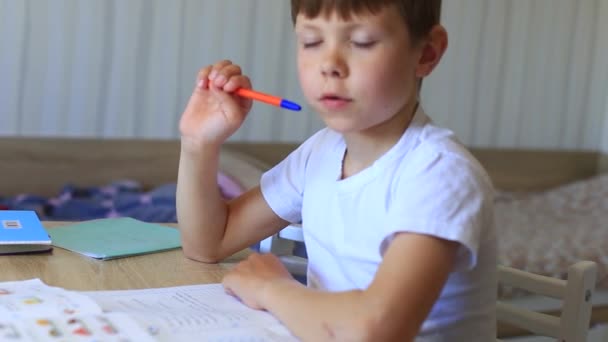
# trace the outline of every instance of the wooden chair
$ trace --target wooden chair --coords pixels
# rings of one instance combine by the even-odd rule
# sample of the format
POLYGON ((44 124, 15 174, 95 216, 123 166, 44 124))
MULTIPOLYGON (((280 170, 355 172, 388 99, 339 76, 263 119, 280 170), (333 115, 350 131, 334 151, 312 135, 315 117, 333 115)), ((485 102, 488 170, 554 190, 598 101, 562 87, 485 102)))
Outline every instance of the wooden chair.
POLYGON ((499 284, 511 286, 529 291, 533 293, 558 299, 563 301, 561 314, 556 316, 519 307, 499 300, 496 307, 498 322, 504 322, 523 329, 537 335, 556 338, 560 342, 586 342, 590 321, 592 305, 591 301, 595 288, 597 266, 594 262, 586 261, 581 261, 569 267, 568 271, 567 280, 559 279, 535 274, 504 266, 498 266, 498 280, 499 284))
MULTIPOLYGON (((571 266, 568 270, 568 279, 564 280, 535 274, 512 268, 498 265, 498 280, 499 284, 520 288, 536 294, 563 300, 561 314, 556 316, 519 307, 502 301, 496 301, 497 320, 528 331, 532 334, 557 338, 559 342, 585 342, 590 322, 592 305, 591 301, 595 288, 597 266, 594 262, 582 261, 571 266)), ((296 224, 288 226, 275 235, 264 240, 260 244, 260 253, 276 253, 292 274, 301 276, 306 275, 307 259, 292 255, 294 241, 304 242, 301 225, 296 224)))

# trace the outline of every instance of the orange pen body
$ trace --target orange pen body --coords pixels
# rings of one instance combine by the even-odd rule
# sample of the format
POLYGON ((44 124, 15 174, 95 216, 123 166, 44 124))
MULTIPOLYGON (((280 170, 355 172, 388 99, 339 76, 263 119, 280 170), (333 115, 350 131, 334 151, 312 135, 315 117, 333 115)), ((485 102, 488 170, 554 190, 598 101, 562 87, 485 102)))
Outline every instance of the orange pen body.
POLYGON ((240 96, 267 103, 276 106, 280 106, 282 99, 278 97, 271 95, 248 89, 242 88, 236 89, 236 94, 240 96))

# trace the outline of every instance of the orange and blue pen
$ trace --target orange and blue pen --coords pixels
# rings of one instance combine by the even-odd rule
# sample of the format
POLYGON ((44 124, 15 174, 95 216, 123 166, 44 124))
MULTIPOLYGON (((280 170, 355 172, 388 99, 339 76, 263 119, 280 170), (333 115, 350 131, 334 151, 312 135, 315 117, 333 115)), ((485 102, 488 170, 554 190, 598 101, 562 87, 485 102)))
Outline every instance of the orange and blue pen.
POLYGON ((272 105, 294 111, 301 111, 301 106, 294 102, 275 96, 256 91, 249 89, 239 88, 234 92, 239 96, 263 102, 272 105))

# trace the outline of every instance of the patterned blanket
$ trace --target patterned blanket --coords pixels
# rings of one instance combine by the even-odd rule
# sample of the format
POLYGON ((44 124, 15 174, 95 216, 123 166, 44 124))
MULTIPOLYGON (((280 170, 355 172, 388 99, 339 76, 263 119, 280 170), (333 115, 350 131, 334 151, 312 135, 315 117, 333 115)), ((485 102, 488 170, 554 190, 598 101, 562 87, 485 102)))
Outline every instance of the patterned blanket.
POLYGON ((504 265, 539 274, 565 279, 568 266, 582 260, 589 260, 598 263, 597 289, 608 289, 608 174, 593 177, 542 192, 530 193, 513 193, 503 192, 498 195, 495 202, 495 211, 499 248, 499 262, 504 265))
MULTIPOLYGON (((55 196, 47 197, 31 194, 23 194, 12 197, 0 197, 0 209, 25 210, 31 210, 36 211, 41 220, 52 221, 76 221, 115 217, 129 217, 148 222, 177 222, 176 215, 176 184, 168 184, 146 191, 138 182, 131 180, 120 180, 103 186, 95 187, 80 187, 69 184, 65 185, 55 196)), ((235 180, 221 172, 218 176, 218 186, 224 198, 229 199, 237 196, 244 191, 243 187, 235 180)))

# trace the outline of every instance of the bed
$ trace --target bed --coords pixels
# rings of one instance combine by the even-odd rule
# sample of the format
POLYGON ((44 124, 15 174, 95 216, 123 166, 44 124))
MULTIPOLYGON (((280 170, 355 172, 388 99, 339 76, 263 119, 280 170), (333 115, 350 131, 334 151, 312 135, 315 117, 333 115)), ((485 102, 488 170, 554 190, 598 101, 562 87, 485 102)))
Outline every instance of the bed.
MULTIPOLYGON (((602 173, 608 164, 608 156, 592 151, 558 151, 491 149, 472 149, 475 155, 487 169, 498 190, 496 201, 500 246, 499 252, 501 264, 552 276, 562 276, 566 265, 581 259, 595 260, 599 266, 597 293, 594 299, 593 322, 608 322, 608 226, 608 181, 608 177, 602 173)), ((6 138, 0 138, 0 197, 28 193, 51 196, 66 183, 90 186, 96 186, 122 179, 137 180, 145 190, 175 182, 179 155, 179 142, 172 140, 111 140, 55 138, 6 138)), ((243 191, 258 184, 262 172, 284 158, 297 145, 266 143, 228 143, 223 147, 220 162, 220 172, 230 177, 238 183, 243 191)), ((557 309, 551 301, 510 292, 506 288, 501 295, 527 306, 553 311, 557 309)), ((501 336, 515 335, 519 332, 505 326, 500 326, 501 336)))

